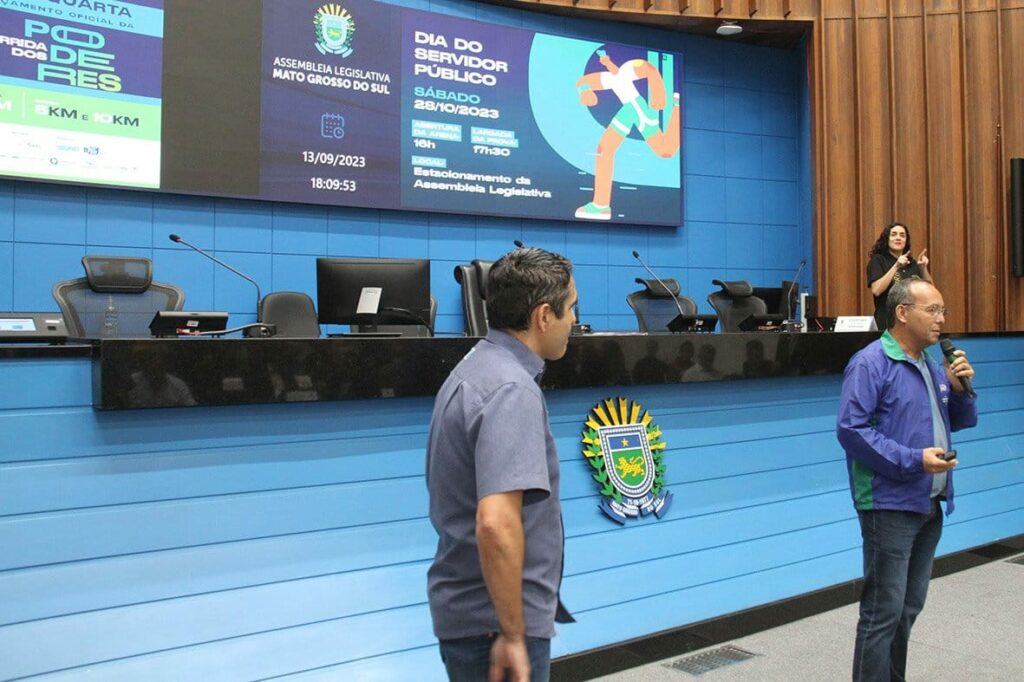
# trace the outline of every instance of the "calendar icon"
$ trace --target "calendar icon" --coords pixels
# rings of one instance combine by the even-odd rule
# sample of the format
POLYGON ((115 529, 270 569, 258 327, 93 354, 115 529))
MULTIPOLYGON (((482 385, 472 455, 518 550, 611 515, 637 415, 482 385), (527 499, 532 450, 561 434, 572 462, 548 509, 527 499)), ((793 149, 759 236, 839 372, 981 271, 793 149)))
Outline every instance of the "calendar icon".
POLYGON ((345 132, 344 128, 345 122, 344 116, 338 114, 326 113, 321 116, 321 136, 330 139, 340 139, 344 137, 345 132))

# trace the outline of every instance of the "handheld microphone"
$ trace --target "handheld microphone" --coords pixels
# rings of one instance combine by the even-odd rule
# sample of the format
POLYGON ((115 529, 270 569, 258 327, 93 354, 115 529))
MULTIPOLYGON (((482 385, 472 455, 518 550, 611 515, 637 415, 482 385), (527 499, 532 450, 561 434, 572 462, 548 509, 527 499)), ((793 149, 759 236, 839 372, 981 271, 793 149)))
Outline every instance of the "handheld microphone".
MULTIPOLYGON (((953 362, 958 356, 955 355, 956 348, 948 337, 940 340, 940 348, 942 353, 949 362, 953 362)), ((958 377, 957 378, 965 390, 970 397, 975 397, 976 395, 972 388, 971 381, 968 377, 958 377)))
POLYGON ((659 283, 672 298, 678 311, 680 316, 686 316, 676 294, 670 290, 667 286, 641 258, 637 250, 633 250, 632 255, 653 278, 659 283))
POLYGON ((186 241, 177 234, 173 233, 169 235, 169 239, 174 242, 183 244, 220 265, 253 284, 256 288, 257 298, 256 312, 257 316, 257 322, 260 322, 262 317, 261 312, 261 303, 262 299, 259 285, 255 280, 222 261, 200 248, 186 241))
POLYGON ((786 294, 786 301, 787 311, 786 320, 793 320, 792 299, 793 290, 798 284, 798 279, 802 271, 806 264, 806 260, 802 259, 786 294))

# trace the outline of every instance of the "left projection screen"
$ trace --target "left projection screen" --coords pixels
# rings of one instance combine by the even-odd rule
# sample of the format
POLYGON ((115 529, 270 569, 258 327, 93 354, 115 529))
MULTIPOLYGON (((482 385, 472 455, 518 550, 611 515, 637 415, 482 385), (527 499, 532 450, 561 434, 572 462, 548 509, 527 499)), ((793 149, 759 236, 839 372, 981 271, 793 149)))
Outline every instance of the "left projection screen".
POLYGON ((161 176, 161 108, 163 33, 163 0, 136 0, 132 2, 52 2, 48 0, 11 0, 0 4, 0 174, 38 179, 158 189, 161 176))
POLYGON ((568 37, 476 21, 369 0, 215 0, 0 0, 0 176, 285 202, 587 222, 596 221, 675 226, 682 223, 681 126, 682 54, 582 36, 568 37))

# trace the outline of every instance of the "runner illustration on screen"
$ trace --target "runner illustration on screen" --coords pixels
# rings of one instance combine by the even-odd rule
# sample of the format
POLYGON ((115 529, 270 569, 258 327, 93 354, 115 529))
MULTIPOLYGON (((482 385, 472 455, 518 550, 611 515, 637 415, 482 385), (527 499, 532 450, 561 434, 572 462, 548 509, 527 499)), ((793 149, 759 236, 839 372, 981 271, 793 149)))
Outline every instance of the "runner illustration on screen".
POLYGON ((661 158, 671 158, 679 150, 679 93, 673 93, 673 105, 665 131, 659 127, 659 113, 666 105, 667 93, 662 76, 654 65, 644 59, 632 59, 619 66, 601 48, 596 52, 605 71, 587 73, 576 82, 581 104, 588 107, 596 106, 598 99, 596 91, 612 90, 622 104, 598 142, 596 156, 593 200, 578 208, 575 213, 576 218, 594 220, 611 220, 611 194, 615 155, 622 142, 634 127, 653 151, 661 158), (643 99, 634 82, 645 78, 647 82, 648 100, 643 99))

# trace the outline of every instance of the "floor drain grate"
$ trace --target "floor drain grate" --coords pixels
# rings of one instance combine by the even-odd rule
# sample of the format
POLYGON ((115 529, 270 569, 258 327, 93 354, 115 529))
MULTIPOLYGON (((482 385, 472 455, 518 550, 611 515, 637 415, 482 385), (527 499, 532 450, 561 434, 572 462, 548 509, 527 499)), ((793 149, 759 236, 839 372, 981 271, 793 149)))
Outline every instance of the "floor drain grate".
POLYGON ((730 645, 722 647, 683 658, 666 665, 666 667, 695 676, 701 675, 723 667, 747 660, 759 655, 730 645))
POLYGON ((1018 564, 1020 565, 1024 565, 1024 554, 1022 554, 1007 560, 1010 563, 1018 564))

